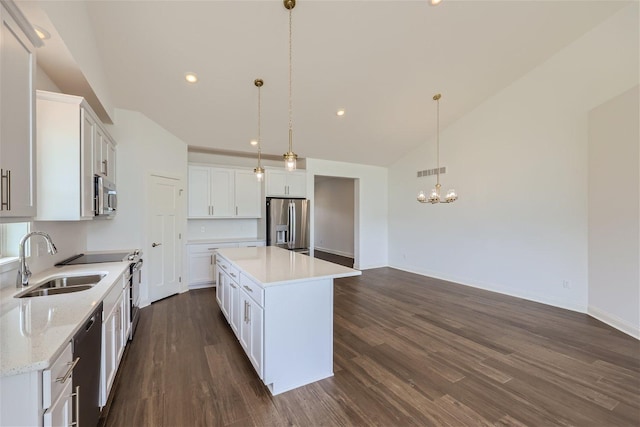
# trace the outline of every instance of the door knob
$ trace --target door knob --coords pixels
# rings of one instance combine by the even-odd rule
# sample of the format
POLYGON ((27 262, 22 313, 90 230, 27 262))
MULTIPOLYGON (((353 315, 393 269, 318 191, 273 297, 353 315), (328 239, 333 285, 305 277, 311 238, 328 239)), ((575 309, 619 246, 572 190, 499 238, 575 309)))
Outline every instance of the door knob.
POLYGON ((161 245, 163 243, 154 243, 156 242, 152 243, 152 247, 154 248, 161 245))

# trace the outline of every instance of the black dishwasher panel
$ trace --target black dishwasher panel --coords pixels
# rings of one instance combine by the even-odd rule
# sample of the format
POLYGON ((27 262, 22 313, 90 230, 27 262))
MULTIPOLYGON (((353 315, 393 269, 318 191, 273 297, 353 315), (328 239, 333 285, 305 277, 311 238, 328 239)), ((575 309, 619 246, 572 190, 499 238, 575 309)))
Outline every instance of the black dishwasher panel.
POLYGON ((76 425, 84 427, 96 427, 100 414, 100 380, 102 333, 102 314, 103 306, 102 301, 74 337, 73 342, 73 359, 80 358, 73 371, 73 385, 74 391, 79 393, 79 397, 74 400, 74 414, 80 415, 76 425))

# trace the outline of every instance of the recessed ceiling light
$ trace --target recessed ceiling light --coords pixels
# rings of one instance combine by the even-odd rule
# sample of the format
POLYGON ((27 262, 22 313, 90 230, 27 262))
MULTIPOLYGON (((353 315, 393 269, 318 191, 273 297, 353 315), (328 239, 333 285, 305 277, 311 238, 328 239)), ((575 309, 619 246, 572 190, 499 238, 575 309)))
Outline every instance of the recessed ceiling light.
POLYGON ((39 38, 42 40, 46 40, 51 38, 51 36, 49 32, 40 27, 36 25, 34 25, 34 30, 39 38))
POLYGON ((252 146, 256 146, 258 145, 258 141, 256 140, 251 140, 250 143, 252 146))
POLYGON ((443 0, 430 0, 430 4, 433 6, 435 6, 439 5, 442 1, 443 0))
POLYGON ((190 83, 196 83, 198 80, 198 78, 196 74, 191 72, 187 72, 189 73, 185 73, 185 80, 190 83))
POLYGON ((345 109, 341 109, 343 108, 339 109, 338 109, 336 113, 338 117, 339 116, 344 116, 345 114, 345 109))

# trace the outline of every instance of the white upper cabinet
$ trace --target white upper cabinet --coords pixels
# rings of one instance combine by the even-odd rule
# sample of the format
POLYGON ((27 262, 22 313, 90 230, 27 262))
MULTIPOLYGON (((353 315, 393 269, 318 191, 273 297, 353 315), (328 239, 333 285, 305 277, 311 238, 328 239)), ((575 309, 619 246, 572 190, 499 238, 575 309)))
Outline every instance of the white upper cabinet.
MULTIPOLYGON (((34 106, 35 101, 34 82, 36 62, 33 44, 17 23, 20 18, 13 19, 12 14, 20 14, 14 5, 11 14, 5 5, 0 3, 0 167, 1 171, 0 190, 0 218, 31 217, 36 216, 36 164, 34 106)), ((26 22, 22 16, 20 22, 26 22)))
MULTIPOLYGON (((95 161, 97 149, 101 146, 96 141, 102 139, 110 139, 97 117, 83 98, 75 96, 42 91, 37 91, 37 147, 38 169, 38 220, 82 220, 94 218, 94 175, 98 172, 93 168, 101 166, 95 161)), ((115 181, 115 175, 108 178, 115 181)))
POLYGON ((115 182, 115 167, 116 163, 115 152, 115 143, 105 131, 99 127, 97 127, 93 145, 93 166, 94 174, 102 176, 106 178, 111 182, 115 182))
POLYGON ((266 197, 283 197, 306 198, 306 172, 302 171, 289 172, 282 170, 266 170, 266 197))
POLYGON ((235 170, 235 194, 236 216, 246 218, 260 218, 262 205, 261 190, 261 184, 257 179, 253 171, 243 170, 235 170))
POLYGON ((261 185, 251 171, 205 166, 189 165, 189 190, 188 213, 189 218, 261 218, 261 185))

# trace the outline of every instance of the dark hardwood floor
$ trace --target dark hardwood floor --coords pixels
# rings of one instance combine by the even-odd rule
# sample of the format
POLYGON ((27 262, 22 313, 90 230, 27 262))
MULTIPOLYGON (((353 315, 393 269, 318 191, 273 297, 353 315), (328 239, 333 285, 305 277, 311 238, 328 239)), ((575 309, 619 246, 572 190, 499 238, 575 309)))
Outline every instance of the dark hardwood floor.
POLYGON ((369 426, 475 426, 484 425, 515 426, 640 426, 640 342, 588 316, 527 301, 386 268, 365 271, 362 276, 335 281, 334 377, 273 397, 261 383, 216 304, 213 289, 194 290, 159 302, 142 310, 138 331, 126 354, 116 381, 111 409, 103 423, 108 426, 369 426))
POLYGON ((338 255, 322 251, 316 249, 314 252, 314 258, 316 258, 324 260, 352 268, 354 264, 354 258, 338 255))

